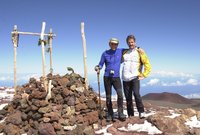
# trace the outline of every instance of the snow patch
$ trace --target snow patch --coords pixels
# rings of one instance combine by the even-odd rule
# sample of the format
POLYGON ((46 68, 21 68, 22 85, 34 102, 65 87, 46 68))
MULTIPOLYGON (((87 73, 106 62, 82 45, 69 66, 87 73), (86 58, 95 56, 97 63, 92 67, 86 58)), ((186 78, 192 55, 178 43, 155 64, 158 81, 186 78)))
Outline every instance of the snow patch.
POLYGON ((196 115, 190 118, 190 119, 185 122, 185 124, 191 128, 200 128, 200 121, 198 120, 196 115))
POLYGON ((128 124, 128 126, 126 129, 125 127, 117 128, 121 131, 127 131, 125 132, 133 131, 140 132, 145 131, 143 132, 148 132, 148 134, 152 135, 156 134, 160 134, 163 132, 161 131, 154 126, 152 126, 152 124, 145 120, 144 123, 145 124, 128 124))

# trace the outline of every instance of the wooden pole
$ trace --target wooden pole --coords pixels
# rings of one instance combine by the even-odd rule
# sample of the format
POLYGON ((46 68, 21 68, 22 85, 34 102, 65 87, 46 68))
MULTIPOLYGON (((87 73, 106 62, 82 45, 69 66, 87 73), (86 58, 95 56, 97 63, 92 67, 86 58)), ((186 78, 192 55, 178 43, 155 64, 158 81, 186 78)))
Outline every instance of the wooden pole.
POLYGON ((45 55, 44 40, 44 33, 46 24, 44 21, 42 24, 42 28, 40 37, 41 41, 42 55, 42 64, 43 78, 44 87, 47 92, 47 81, 46 83, 47 79, 46 81, 46 75, 45 71, 46 67, 45 60, 45 55))
MULTIPOLYGON (((27 32, 19 32, 19 31, 16 33, 23 35, 28 35, 41 36, 41 33, 27 32)), ((51 33, 53 34, 48 34, 44 33, 44 36, 51 36, 55 37, 57 35, 55 34, 51 33)), ((16 32, 12 32, 12 34, 14 33, 16 32)))
POLYGON ((87 66, 86 60, 87 60, 86 46, 86 42, 84 30, 84 22, 81 22, 81 33, 83 45, 83 55, 84 67, 84 71, 85 85, 86 90, 88 90, 88 83, 89 85, 88 81, 87 66))
POLYGON ((16 71, 17 73, 16 69, 17 70, 16 66, 17 60, 17 50, 19 38, 19 34, 24 35, 29 35, 40 36, 42 43, 41 41, 42 53, 42 63, 43 77, 44 81, 43 79, 45 89, 47 92, 47 83, 45 71, 46 66, 45 63, 45 58, 44 41, 44 36, 46 36, 50 37, 50 43, 49 41, 50 47, 50 70, 51 74, 53 72, 52 65, 52 41, 53 37, 57 36, 53 33, 52 34, 52 29, 50 29, 50 33, 46 34, 44 33, 46 24, 47 23, 43 22, 42 27, 41 33, 27 32, 21 32, 17 31, 17 27, 15 24, 14 29, 11 33, 12 35, 12 39, 14 50, 14 88, 16 91, 17 83, 17 78, 16 71))
POLYGON ((12 39, 14 50, 14 89, 16 94, 17 80, 17 70, 16 66, 17 60, 17 51, 18 41, 19 35, 17 31, 17 25, 14 25, 14 28, 12 34, 12 39))
POLYGON ((16 59, 17 55, 17 48, 18 47, 14 46, 14 89, 16 94, 17 81, 17 74, 16 76, 17 72, 16 70, 18 69, 16 69, 17 57, 16 59))
POLYGON ((53 74, 52 61, 52 47, 53 33, 51 28, 50 30, 48 38, 49 42, 49 46, 50 60, 50 73, 53 74))

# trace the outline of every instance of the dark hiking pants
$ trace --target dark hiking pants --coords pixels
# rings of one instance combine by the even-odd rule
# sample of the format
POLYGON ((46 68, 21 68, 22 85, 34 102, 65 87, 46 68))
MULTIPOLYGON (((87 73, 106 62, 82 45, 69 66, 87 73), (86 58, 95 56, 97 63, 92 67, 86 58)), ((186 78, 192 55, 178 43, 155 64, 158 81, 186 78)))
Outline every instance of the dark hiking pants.
POLYGON ((111 116, 113 115, 113 111, 111 98, 112 92, 112 86, 113 86, 117 94, 117 101, 118 109, 118 113, 123 113, 123 97, 122 88, 121 81, 119 77, 108 77, 104 76, 104 84, 106 95, 106 104, 108 111, 108 115, 112 115, 111 116))
POLYGON ((135 100, 137 109, 140 113, 144 112, 144 108, 141 97, 139 92, 140 88, 140 81, 138 79, 138 77, 130 81, 123 81, 123 85, 124 93, 126 98, 127 106, 127 110, 128 116, 134 116, 134 110, 133 106, 132 95, 134 95, 135 100))

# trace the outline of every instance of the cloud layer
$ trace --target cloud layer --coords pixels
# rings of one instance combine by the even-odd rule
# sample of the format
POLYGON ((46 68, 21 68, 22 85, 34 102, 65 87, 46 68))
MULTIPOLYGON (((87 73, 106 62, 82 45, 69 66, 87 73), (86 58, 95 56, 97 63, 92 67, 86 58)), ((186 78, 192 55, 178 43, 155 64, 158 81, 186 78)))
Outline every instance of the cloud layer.
POLYGON ((195 74, 191 74, 179 72, 169 72, 163 71, 160 71, 156 72, 152 73, 152 74, 148 79, 147 77, 147 81, 142 84, 142 86, 183 86, 190 85, 195 86, 200 85, 200 76, 195 74))

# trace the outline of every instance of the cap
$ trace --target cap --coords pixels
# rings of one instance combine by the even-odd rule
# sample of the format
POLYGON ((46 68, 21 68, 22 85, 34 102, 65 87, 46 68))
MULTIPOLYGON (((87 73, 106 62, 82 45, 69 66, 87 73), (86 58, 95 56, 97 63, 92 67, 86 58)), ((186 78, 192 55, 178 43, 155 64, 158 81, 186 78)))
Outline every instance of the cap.
POLYGON ((110 43, 112 43, 119 44, 119 40, 116 38, 111 38, 109 42, 110 43))

